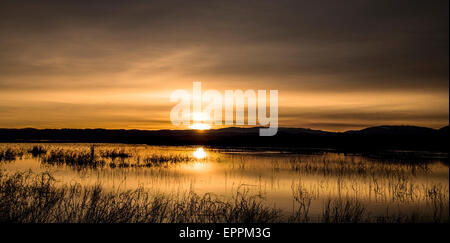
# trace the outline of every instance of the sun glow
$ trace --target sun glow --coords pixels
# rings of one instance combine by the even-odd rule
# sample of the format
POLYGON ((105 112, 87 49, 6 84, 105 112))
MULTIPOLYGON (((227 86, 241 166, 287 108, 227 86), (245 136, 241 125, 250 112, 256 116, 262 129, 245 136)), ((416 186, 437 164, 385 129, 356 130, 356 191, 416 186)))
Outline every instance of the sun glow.
POLYGON ((208 124, 203 123, 207 118, 206 114, 203 112, 196 112, 198 113, 193 113, 192 118, 194 122, 194 124, 188 127, 191 129, 202 130, 207 130, 211 128, 212 127, 208 124))
POLYGON ((206 153, 203 148, 199 147, 201 148, 198 148, 194 151, 193 156, 197 159, 201 159, 205 158, 207 154, 206 153))
POLYGON ((202 130, 207 130, 211 128, 211 126, 207 124, 201 123, 197 123, 195 124, 194 124, 188 127, 191 129, 202 130))

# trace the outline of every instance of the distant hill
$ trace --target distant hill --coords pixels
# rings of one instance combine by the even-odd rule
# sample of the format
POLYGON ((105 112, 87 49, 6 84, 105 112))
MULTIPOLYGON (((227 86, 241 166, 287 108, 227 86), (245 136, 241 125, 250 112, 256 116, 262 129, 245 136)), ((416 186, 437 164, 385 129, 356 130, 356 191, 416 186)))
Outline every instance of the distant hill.
POLYGON ((279 128, 277 135, 270 137, 259 137, 259 127, 245 128, 233 127, 201 131, 193 130, 125 130, 95 129, 35 129, 31 128, 19 129, 0 129, 0 142, 77 142, 100 143, 128 143, 162 145, 206 145, 217 146, 248 147, 293 148, 297 149, 304 148, 327 148, 347 150, 374 150, 397 149, 428 150, 448 152, 448 126, 438 129, 414 126, 377 126, 363 129, 343 132, 331 132, 301 128, 279 128))
POLYGON ((446 126, 441 128, 440 127, 439 131, 444 134, 448 135, 449 131, 449 126, 446 126))
POLYGON ((425 127, 411 126, 374 126, 376 127, 371 127, 356 131, 348 131, 344 133, 346 133, 353 134, 378 135, 419 135, 419 134, 423 135, 435 133, 440 131, 434 129, 425 127))

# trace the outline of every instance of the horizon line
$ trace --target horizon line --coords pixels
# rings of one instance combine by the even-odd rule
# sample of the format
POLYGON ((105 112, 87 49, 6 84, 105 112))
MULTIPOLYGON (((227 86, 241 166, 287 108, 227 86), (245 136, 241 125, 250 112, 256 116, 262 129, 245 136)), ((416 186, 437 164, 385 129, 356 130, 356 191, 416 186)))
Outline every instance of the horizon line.
MULTIPOLYGON (((137 131, 191 131, 204 132, 220 130, 236 128, 243 129, 249 129, 266 128, 262 126, 242 127, 234 126, 229 126, 231 127, 213 128, 205 130, 191 129, 137 129, 115 128, 38 128, 32 127, 12 128, 0 127, 0 130, 24 130, 28 129, 39 130, 109 130, 113 131, 114 130, 137 131)), ((424 128, 436 130, 439 130, 446 127, 449 127, 449 125, 446 125, 439 128, 435 128, 423 126, 412 125, 408 125, 404 124, 405 125, 383 125, 369 126, 364 128, 358 129, 353 129, 342 131, 331 131, 327 130, 315 129, 303 127, 278 127, 278 129, 302 129, 314 131, 319 131, 333 133, 343 133, 353 131, 359 131, 364 130, 369 128, 384 127, 409 127, 424 128)))

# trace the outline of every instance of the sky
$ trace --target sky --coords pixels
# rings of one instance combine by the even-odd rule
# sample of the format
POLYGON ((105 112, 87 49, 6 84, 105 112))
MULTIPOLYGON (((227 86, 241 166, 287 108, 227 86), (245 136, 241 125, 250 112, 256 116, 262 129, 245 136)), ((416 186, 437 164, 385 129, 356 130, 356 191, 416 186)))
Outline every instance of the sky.
POLYGON ((449 124, 449 5, 448 0, 418 1, 353 0, 339 1, 245 1, 194 1, 57 1, 0 1, 0 127, 145 129, 181 129, 170 123, 170 111, 176 103, 170 102, 170 93, 177 89, 192 90, 193 81, 202 81, 202 89, 231 90, 279 90, 279 126, 341 131, 380 125, 413 125, 439 128, 449 124))

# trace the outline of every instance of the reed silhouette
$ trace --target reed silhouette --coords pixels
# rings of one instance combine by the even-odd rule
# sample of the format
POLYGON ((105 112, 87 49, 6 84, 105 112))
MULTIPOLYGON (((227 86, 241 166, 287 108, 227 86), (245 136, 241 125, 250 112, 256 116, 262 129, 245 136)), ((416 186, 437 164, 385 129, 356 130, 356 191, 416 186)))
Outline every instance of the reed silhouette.
MULTIPOLYGON (((254 223, 287 222, 357 223, 368 222, 448 222, 449 218, 444 216, 438 209, 432 219, 426 218, 415 212, 408 214, 389 214, 372 218, 363 203, 354 199, 329 199, 324 203, 322 215, 314 218, 308 215, 310 195, 306 191, 293 189, 294 199, 302 205, 290 215, 283 215, 279 209, 265 205, 260 197, 250 195, 245 191, 237 190, 231 200, 224 200, 212 193, 201 195, 192 192, 181 196, 159 194, 153 196, 141 188, 125 191, 105 191, 101 185, 87 186, 76 184, 57 186, 54 177, 47 172, 39 174, 28 172, 6 174, 2 172, 0 176, 0 222, 31 223, 52 223, 56 222, 87 223, 254 223)), ((430 196, 435 204, 448 212, 448 204, 442 198, 430 196)))

